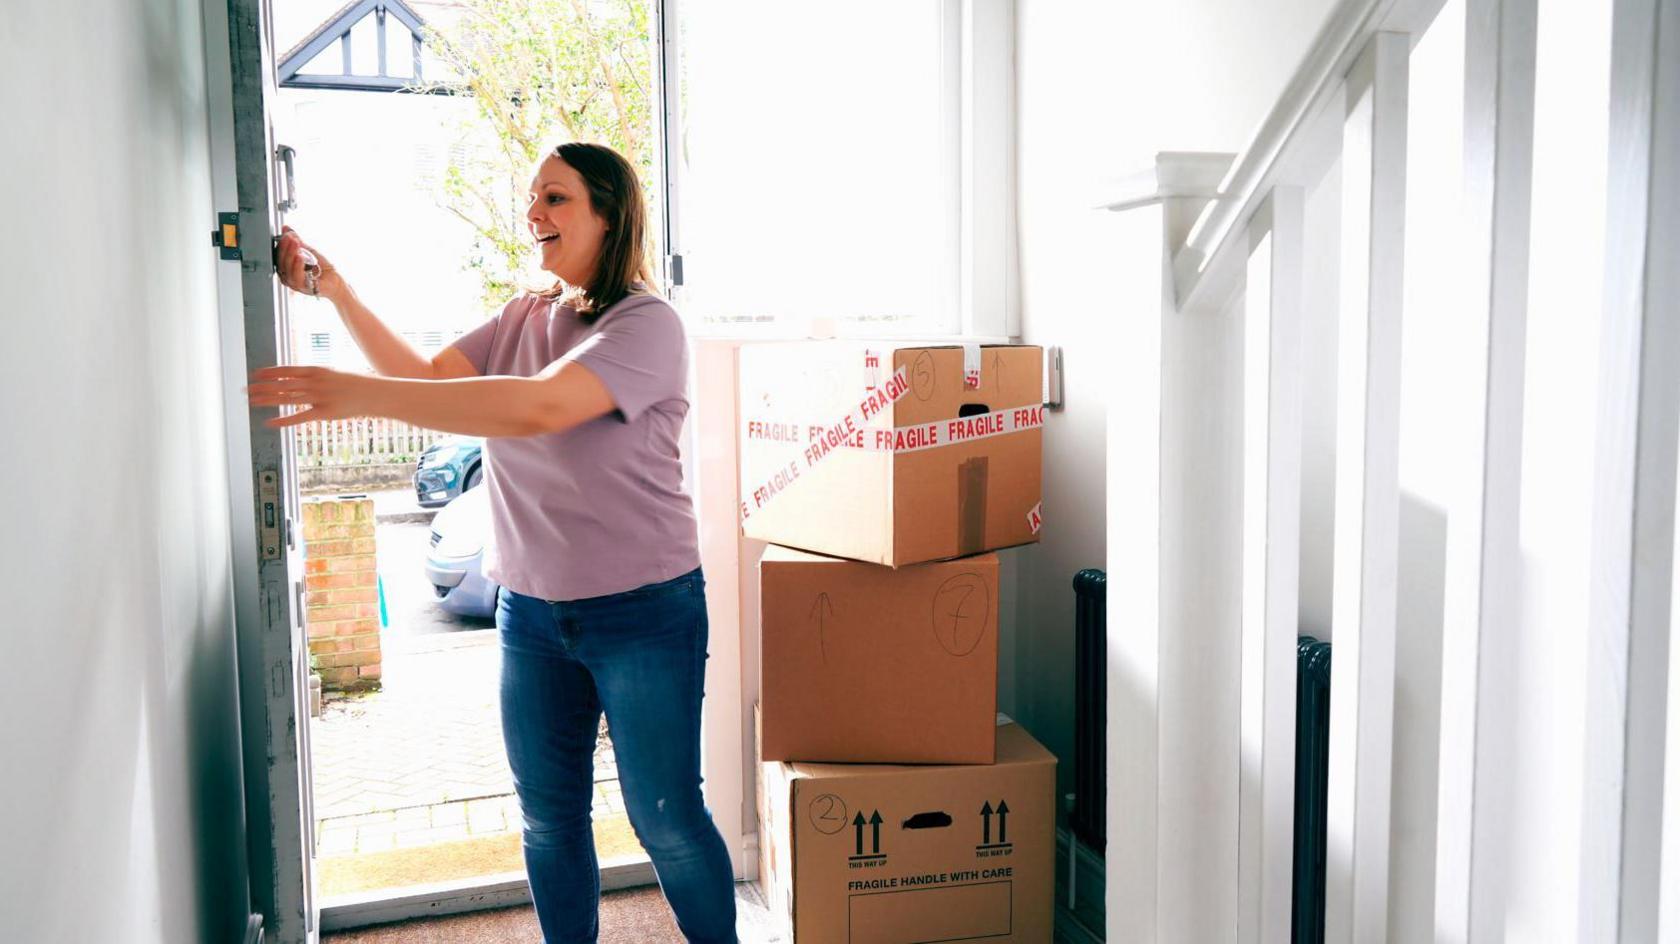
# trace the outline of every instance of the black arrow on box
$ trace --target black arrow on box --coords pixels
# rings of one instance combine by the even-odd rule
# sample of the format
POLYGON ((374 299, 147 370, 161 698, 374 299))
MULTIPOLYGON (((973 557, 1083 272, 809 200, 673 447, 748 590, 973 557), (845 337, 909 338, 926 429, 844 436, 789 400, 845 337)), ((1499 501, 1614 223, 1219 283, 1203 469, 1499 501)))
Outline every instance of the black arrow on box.
POLYGON ((878 810, 874 810, 870 819, 866 821, 863 817, 860 810, 855 816, 853 822, 856 833, 856 856, 863 856, 863 829, 866 824, 872 827, 872 847, 870 855, 878 855, 880 846, 879 840, 880 826, 883 821, 878 810))
POLYGON ((816 622, 818 627, 819 643, 822 661, 826 666, 826 618, 832 618, 835 614, 834 607, 827 593, 822 591, 816 599, 809 615, 810 620, 816 622))
POLYGON ((983 835, 982 846, 991 846, 991 819, 995 812, 998 818, 998 845, 1007 844, 1007 814, 1009 810, 1006 801, 1001 801, 995 810, 987 800, 980 812, 983 818, 983 835))

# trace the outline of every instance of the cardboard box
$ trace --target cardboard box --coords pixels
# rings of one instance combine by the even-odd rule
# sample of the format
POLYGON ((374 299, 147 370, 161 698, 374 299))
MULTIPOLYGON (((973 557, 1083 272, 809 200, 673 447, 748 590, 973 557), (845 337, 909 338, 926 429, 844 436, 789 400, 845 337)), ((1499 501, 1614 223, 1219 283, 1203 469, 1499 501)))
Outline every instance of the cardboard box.
POLYGON ((957 557, 1037 541, 1040 517, 1043 350, 1033 346, 891 346, 841 340, 744 345, 738 353, 742 532, 750 538, 890 566, 957 557))
POLYGON ((978 940, 1043 944, 1052 938, 1055 758, 1020 727, 999 717, 995 731, 997 763, 989 766, 904 766, 759 763, 759 809, 760 881, 770 908, 796 944, 911 944, 917 942, 978 940))
POLYGON ((764 715, 763 759, 880 763, 992 763, 996 706, 998 558, 990 554, 894 569, 771 546, 760 561, 761 624, 760 697, 764 715))

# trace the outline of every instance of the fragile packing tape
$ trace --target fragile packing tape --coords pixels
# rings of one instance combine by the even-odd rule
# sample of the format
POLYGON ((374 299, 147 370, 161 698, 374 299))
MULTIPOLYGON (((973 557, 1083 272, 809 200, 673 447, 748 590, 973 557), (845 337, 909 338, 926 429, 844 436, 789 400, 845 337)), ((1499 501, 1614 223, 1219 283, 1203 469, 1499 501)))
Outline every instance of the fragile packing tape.
POLYGON ((798 478, 840 449, 904 453, 995 437, 1044 426, 1044 406, 1034 405, 899 427, 870 427, 865 425, 908 391, 905 367, 900 367, 887 383, 869 393, 845 418, 823 425, 755 418, 744 419, 742 431, 744 441, 765 441, 801 446, 800 451, 741 496, 741 518, 743 522, 767 505, 798 478))
MULTIPOLYGON (((886 383, 871 390, 846 416, 824 427, 817 427, 808 436, 807 446, 796 456, 783 463, 742 496, 740 504, 742 522, 746 521, 754 511, 760 510, 801 476, 861 433, 870 419, 879 415, 909 391, 906 368, 900 366, 886 383)), ((746 437, 798 443, 802 439, 795 434, 795 425, 749 420, 744 423, 746 437), (752 435, 755 429, 772 431, 778 435, 752 435)))
POLYGON ((743 425, 746 440, 780 442, 789 444, 804 443, 807 449, 826 455, 831 449, 846 448, 878 452, 907 453, 1043 427, 1045 407, 1036 405, 899 427, 869 428, 843 422, 823 425, 749 418, 743 425))

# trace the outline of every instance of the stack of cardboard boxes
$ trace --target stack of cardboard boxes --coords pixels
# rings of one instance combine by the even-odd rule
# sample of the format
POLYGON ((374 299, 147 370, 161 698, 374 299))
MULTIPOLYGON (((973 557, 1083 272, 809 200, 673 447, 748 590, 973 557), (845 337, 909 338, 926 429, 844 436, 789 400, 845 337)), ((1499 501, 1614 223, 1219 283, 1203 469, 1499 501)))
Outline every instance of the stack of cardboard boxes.
POLYGON ((825 341, 744 346, 739 360, 743 532, 771 543, 760 563, 759 839, 761 885, 797 944, 994 940, 1045 942, 1051 938, 1054 836, 1054 757, 1021 728, 996 713, 999 562, 992 550, 1037 541, 1041 479, 1042 351, 1032 346, 889 346, 825 341))

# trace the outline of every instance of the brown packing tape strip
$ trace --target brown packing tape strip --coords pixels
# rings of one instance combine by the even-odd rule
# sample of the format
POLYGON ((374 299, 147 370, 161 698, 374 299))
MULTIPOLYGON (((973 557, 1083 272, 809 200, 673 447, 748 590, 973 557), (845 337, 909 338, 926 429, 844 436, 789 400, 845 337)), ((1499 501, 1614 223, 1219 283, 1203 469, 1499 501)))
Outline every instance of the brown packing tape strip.
POLYGON ((979 553, 985 549, 988 472, 988 456, 977 456, 960 463, 957 468, 957 489, 958 552, 964 556, 979 553))

